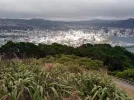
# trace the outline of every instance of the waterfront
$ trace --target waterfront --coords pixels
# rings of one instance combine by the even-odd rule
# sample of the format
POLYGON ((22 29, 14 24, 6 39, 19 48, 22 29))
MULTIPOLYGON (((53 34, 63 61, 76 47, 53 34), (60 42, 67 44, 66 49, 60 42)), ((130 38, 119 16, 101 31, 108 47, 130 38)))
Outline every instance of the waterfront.
MULTIPOLYGON (((134 44, 134 37, 118 37, 114 36, 110 39, 113 41, 117 43, 121 42, 130 44, 134 44)), ((134 52, 134 47, 132 47, 128 48, 130 47, 126 48, 128 50, 132 52, 134 52)))
POLYGON ((55 42, 61 44, 67 45, 75 47, 77 47, 83 44, 90 43, 94 44, 107 43, 113 45, 111 46, 116 46, 127 47, 126 49, 132 52, 134 52, 134 37, 124 36, 115 36, 99 31, 97 33, 93 32, 86 32, 73 30, 71 31, 39 31, 23 32, 13 33, 15 32, 9 33, 1 33, 0 36, 0 46, 4 44, 8 41, 21 42, 31 42, 36 44, 40 43, 51 44, 55 42), (133 47, 128 47, 131 46, 133 47))

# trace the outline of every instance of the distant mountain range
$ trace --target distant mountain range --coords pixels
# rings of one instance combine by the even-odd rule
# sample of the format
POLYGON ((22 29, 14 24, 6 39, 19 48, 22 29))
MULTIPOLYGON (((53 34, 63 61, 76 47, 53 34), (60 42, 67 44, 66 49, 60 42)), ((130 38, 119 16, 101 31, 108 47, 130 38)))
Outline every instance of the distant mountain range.
POLYGON ((113 27, 126 28, 134 28, 134 18, 130 18, 126 20, 97 20, 83 21, 75 22, 76 24, 85 25, 97 26, 102 27, 113 27))
POLYGON ((132 18, 125 20, 99 20, 99 19, 87 21, 75 21, 69 22, 59 21, 55 21, 40 19, 28 19, 30 20, 24 19, 2 19, 1 17, 0 22, 0 30, 26 30, 30 29, 28 30, 39 29, 54 29, 52 30, 70 29, 75 28, 75 29, 94 27, 107 27, 124 28, 134 28, 134 18, 132 18))

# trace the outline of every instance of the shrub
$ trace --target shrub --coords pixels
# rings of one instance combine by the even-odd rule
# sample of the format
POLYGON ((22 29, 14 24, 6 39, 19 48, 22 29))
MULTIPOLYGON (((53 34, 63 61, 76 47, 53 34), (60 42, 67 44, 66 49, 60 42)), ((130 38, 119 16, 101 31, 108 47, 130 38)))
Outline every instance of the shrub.
POLYGON ((124 72, 119 72, 115 75, 118 77, 123 78, 133 81, 134 81, 134 69, 128 69, 126 70, 122 71, 124 72))
MULTIPOLYGON (((83 72, 82 71, 81 67, 76 65, 69 66, 65 66, 61 64, 57 63, 56 64, 57 67, 53 67, 53 70, 48 71, 44 70, 38 65, 31 61, 28 63, 24 63, 23 61, 19 60, 12 60, 10 61, 0 61, 0 75, 1 73, 0 80, 1 84, 0 85, 0 99, 3 100, 8 100, 6 99, 15 100, 62 100, 66 98, 66 99, 73 98, 84 100, 96 100, 100 99, 101 100, 109 100, 107 99, 114 100, 132 100, 125 93, 116 88, 109 77, 102 75, 98 72, 99 73, 94 74, 94 72, 87 71, 83 72)), ((34 61, 38 60, 36 59, 32 60, 34 61)), ((39 61, 40 63, 40 58, 39 61)))

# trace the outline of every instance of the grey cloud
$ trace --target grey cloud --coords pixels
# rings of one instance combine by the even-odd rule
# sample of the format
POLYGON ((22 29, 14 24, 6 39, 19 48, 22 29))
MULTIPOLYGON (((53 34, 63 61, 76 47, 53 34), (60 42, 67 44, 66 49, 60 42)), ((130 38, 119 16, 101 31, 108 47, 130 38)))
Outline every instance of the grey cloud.
POLYGON ((17 18, 40 18, 58 20, 81 20, 94 19, 99 18, 108 19, 112 18, 119 19, 130 17, 134 17, 134 12, 133 14, 134 8, 134 0, 1 0, 0 3, 0 17, 17 18))

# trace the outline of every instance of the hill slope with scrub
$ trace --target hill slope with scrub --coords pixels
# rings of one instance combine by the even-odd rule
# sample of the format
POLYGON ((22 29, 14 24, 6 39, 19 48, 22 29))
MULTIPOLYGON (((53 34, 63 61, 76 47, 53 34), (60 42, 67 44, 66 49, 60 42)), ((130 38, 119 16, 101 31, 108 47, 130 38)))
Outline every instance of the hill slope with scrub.
POLYGON ((127 96, 127 94, 122 91, 115 86, 110 78, 106 75, 100 73, 98 69, 105 67, 102 61, 97 60, 93 60, 87 57, 80 57, 73 55, 58 55, 54 57, 52 56, 48 56, 44 58, 37 59, 35 58, 23 59, 19 59, 1 60, 0 63, 0 99, 3 100, 132 100, 131 98, 127 96))

